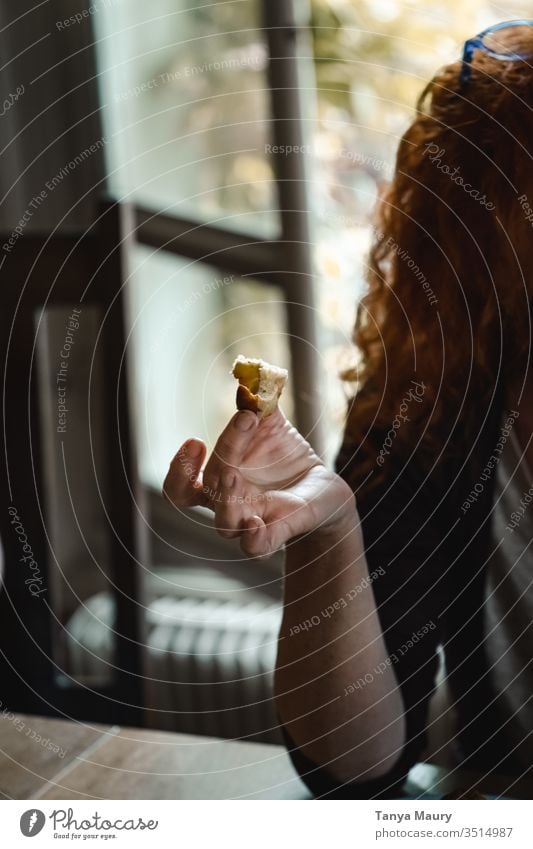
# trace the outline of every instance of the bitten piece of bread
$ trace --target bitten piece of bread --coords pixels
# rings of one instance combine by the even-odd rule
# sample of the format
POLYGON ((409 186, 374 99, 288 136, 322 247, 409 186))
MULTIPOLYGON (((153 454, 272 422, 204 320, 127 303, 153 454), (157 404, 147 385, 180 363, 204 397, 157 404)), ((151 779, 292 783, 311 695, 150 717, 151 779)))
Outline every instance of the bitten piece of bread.
POLYGON ((288 370, 270 364, 260 359, 246 358, 240 354, 233 363, 232 374, 239 382, 236 399, 237 409, 242 410, 251 410, 258 414, 260 418, 264 418, 272 414, 277 408, 279 398, 288 379, 288 370))

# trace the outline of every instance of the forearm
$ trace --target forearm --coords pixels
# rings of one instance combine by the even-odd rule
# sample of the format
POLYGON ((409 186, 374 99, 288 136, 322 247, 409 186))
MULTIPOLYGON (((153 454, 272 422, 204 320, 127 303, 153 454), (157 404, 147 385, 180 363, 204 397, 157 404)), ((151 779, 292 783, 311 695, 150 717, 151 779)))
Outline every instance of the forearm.
POLYGON ((275 681, 277 706, 282 721, 294 742, 312 761, 326 768, 335 780, 370 780, 386 773, 396 762, 404 745, 405 733, 402 698, 383 638, 374 600, 371 580, 379 580, 379 574, 369 574, 357 512, 354 505, 336 525, 294 540, 287 546, 284 591, 284 615, 279 639, 275 681))

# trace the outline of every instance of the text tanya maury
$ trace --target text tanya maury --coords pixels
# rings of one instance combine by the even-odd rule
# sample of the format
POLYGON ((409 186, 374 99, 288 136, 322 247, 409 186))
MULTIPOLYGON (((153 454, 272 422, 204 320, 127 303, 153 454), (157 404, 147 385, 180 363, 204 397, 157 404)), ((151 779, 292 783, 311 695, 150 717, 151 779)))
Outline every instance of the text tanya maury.
POLYGON ((375 812, 378 821, 393 821, 399 823, 413 820, 416 821, 442 821, 448 823, 451 821, 453 814, 451 813, 439 812, 433 813, 421 810, 415 810, 411 815, 411 812, 392 812, 377 810, 375 812))

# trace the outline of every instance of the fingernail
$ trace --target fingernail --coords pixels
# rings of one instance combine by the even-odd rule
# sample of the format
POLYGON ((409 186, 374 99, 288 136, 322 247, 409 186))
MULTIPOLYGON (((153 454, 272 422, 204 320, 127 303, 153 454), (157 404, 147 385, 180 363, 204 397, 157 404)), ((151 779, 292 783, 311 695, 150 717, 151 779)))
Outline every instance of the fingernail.
POLYGON ((255 415, 250 412, 243 412, 238 415, 236 421, 236 425, 241 431, 246 431, 252 428, 255 422, 255 415))
POLYGON ((200 442, 195 441, 191 441, 187 443, 187 453, 189 457, 194 458, 200 456, 202 450, 202 446, 200 442))
POLYGON ((259 530, 259 525, 257 524, 253 524, 255 525, 250 526, 248 530, 249 530, 249 533, 254 534, 259 530))

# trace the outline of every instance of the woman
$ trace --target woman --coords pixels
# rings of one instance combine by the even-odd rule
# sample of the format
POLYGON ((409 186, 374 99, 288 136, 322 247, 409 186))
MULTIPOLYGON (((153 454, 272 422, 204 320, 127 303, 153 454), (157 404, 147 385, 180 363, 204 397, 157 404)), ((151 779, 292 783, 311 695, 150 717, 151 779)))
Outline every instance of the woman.
POLYGON ((174 458, 163 490, 177 506, 212 505, 220 535, 239 538, 245 553, 261 557, 286 546, 284 608, 275 678, 277 708, 289 751, 299 772, 316 795, 355 798, 398 795, 400 783, 423 751, 427 736, 428 708, 438 666, 438 646, 444 649, 446 678, 458 731, 453 741, 461 764, 480 770, 519 776, 533 763, 533 670, 531 629, 533 598, 528 571, 531 522, 525 494, 532 483, 533 377, 529 366, 530 310, 533 282, 532 226, 533 186, 530 145, 533 132, 533 22, 509 22, 466 43, 463 61, 445 67, 422 92, 415 119, 400 142, 394 178, 378 204, 366 295, 359 308, 354 336, 363 364, 347 378, 357 381, 357 393, 349 406, 344 439, 334 472, 329 471, 280 411, 260 423, 249 411, 235 414, 204 468, 205 447, 201 440, 189 439, 174 458))

